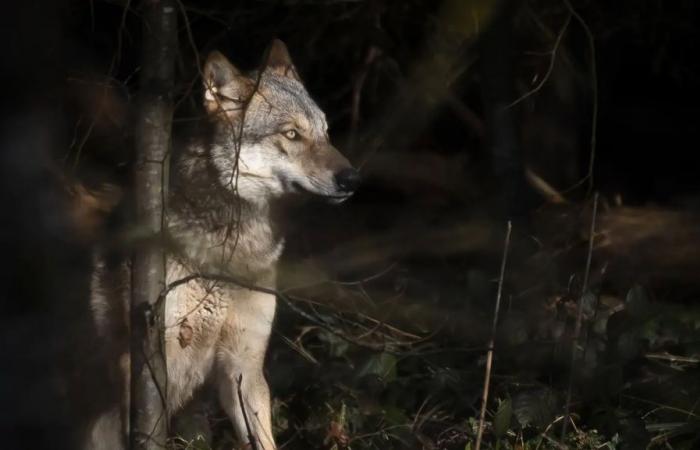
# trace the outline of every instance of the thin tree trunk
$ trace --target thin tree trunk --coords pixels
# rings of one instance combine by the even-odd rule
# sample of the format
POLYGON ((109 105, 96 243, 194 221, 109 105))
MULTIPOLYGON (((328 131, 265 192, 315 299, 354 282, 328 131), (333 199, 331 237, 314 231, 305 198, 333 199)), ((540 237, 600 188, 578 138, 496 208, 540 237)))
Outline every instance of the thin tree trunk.
POLYGON ((165 447, 168 417, 166 408, 167 382, 164 348, 162 344, 163 314, 156 310, 156 301, 164 287, 165 260, 161 240, 167 181, 167 158, 170 148, 173 107, 174 65, 177 46, 177 14, 174 0, 144 0, 142 4, 144 21, 143 32, 143 48, 137 121, 135 133, 136 159, 134 178, 136 223, 146 240, 134 253, 132 269, 131 342, 131 391, 130 440, 132 449, 161 449, 165 447))

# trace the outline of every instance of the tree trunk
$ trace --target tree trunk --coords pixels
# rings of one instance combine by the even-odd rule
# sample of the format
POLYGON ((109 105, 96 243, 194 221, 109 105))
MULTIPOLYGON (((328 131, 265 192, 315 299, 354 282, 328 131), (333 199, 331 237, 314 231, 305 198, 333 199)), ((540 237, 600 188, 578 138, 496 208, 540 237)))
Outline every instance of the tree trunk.
POLYGON ((175 0, 143 0, 143 51, 138 102, 138 114, 135 132, 136 162, 134 176, 136 225, 146 239, 133 254, 132 273, 131 337, 131 391, 130 440, 132 449, 162 449, 166 445, 168 415, 166 406, 167 380, 164 346, 162 342, 163 316, 163 305, 156 302, 164 286, 165 261, 161 241, 167 181, 167 158, 170 146, 173 108, 174 64, 177 45, 177 13, 175 0))

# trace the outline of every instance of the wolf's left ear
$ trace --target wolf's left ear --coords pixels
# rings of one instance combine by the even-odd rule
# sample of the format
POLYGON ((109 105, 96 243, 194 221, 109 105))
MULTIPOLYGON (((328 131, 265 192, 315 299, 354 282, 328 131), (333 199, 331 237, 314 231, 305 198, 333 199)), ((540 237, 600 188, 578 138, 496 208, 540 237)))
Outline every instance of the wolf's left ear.
POLYGON ((280 76, 283 76, 294 79, 301 82, 301 80, 292 61, 286 46, 280 39, 274 39, 270 45, 266 53, 266 57, 263 65, 264 71, 274 73, 280 76))

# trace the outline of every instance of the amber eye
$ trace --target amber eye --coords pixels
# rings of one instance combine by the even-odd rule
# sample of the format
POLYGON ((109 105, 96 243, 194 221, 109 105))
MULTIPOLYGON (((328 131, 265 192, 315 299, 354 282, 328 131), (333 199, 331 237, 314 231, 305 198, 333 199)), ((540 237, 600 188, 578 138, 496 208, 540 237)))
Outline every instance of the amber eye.
POLYGON ((299 137, 299 135, 297 131, 293 129, 291 129, 284 132, 283 133, 286 138, 290 140, 297 140, 299 137))

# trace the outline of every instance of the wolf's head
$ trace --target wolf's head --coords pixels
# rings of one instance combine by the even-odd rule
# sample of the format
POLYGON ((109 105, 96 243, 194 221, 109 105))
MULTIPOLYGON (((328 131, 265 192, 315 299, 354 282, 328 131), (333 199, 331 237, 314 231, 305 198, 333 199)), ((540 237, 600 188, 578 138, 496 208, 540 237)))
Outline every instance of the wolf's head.
POLYGON ((218 130, 211 157, 219 176, 220 182, 246 200, 259 203, 289 192, 306 192, 322 196, 335 203, 341 202, 351 196, 359 182, 359 174, 329 141, 325 115, 311 98, 300 80, 285 45, 280 40, 274 40, 260 71, 248 77, 236 69, 227 58, 217 51, 210 54, 205 64, 203 73, 205 88, 204 104, 207 112, 214 121, 218 130))

